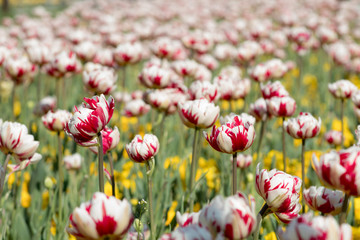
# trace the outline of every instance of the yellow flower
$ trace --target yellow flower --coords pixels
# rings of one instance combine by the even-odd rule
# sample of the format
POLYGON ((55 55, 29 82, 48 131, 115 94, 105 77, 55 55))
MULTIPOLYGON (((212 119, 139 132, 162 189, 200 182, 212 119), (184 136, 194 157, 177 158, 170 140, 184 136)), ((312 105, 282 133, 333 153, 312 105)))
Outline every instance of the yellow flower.
POLYGON ((331 67, 330 63, 324 63, 323 68, 323 69, 325 72, 329 72, 331 67))
POLYGON ((318 64, 318 59, 317 55, 313 54, 310 56, 310 61, 309 61, 312 66, 313 64, 313 66, 318 64))
POLYGON ((164 166, 165 169, 168 169, 170 166, 171 165, 173 169, 177 169, 178 166, 180 162, 180 157, 178 156, 172 156, 174 157, 169 157, 165 159, 164 166))
MULTIPOLYGON (((348 122, 348 118, 346 117, 344 117, 344 145, 345 147, 349 147, 354 144, 354 142, 355 140, 351 130, 349 129, 348 122)), ((335 119, 334 119, 332 123, 332 130, 341 131, 341 120, 335 119)))
POLYGON ((21 206, 24 208, 28 208, 30 206, 31 202, 31 196, 28 192, 27 190, 27 186, 24 190, 24 187, 21 193, 21 206))
POLYGON ((70 234, 69 235, 68 240, 76 240, 76 237, 70 234))
POLYGON ((228 110, 230 108, 230 104, 229 101, 223 100, 221 102, 221 109, 228 110))
POLYGON ((271 232, 266 235, 264 237, 265 240, 277 240, 277 238, 275 232, 271 232))
POLYGON ((46 209, 49 203, 49 194, 48 190, 45 190, 42 194, 42 209, 46 209))
POLYGON ((130 201, 130 203, 134 206, 136 206, 138 203, 139 202, 138 199, 132 198, 130 201))
POLYGON ((50 231, 53 236, 57 235, 56 234, 56 224, 52 219, 50 231))
POLYGON ((14 104, 14 113, 15 117, 18 117, 21 113, 21 105, 20 101, 15 101, 14 104))
POLYGON ((196 212, 200 211, 201 207, 200 202, 199 204, 198 202, 194 204, 194 212, 196 212))
POLYGON ((349 77, 349 80, 355 85, 359 88, 360 88, 360 81, 359 77, 355 74, 351 74, 349 77))
MULTIPOLYGON (((110 182, 106 182, 104 188, 104 193, 108 196, 112 196, 112 186, 110 182)), ((120 193, 118 188, 117 188, 115 184, 115 197, 119 199, 122 198, 122 194, 120 193)))
POLYGON ((31 131, 34 133, 38 132, 37 131, 37 125, 34 121, 31 126, 31 131))
POLYGON ((355 223, 356 225, 360 225, 360 198, 358 197, 356 198, 354 198, 354 215, 355 223))
POLYGON ((175 216, 176 214, 176 212, 175 211, 178 204, 178 202, 177 201, 173 201, 172 204, 167 213, 167 219, 165 223, 166 226, 168 226, 171 222, 175 216))
POLYGON ((294 146, 297 147, 301 146, 302 144, 302 139, 294 139, 293 142, 294 146))
POLYGON ((296 78, 300 77, 299 76, 300 71, 299 68, 295 67, 297 68, 293 68, 291 71, 291 75, 296 78))
POLYGON ((352 227, 352 236, 353 238, 351 239, 360 239, 360 227, 352 227))

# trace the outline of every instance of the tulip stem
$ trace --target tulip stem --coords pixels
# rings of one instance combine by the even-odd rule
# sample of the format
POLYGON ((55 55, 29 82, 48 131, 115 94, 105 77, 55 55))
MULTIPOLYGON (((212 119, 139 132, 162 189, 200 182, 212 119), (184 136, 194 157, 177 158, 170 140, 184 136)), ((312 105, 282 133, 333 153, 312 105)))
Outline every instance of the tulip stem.
MULTIPOLYGON (((11 155, 9 154, 7 154, 5 161, 3 165, 3 166, 0 167, 0 199, 1 199, 3 188, 4 188, 5 178, 7 166, 9 162, 11 155)), ((1 201, 0 204, 1 206, 1 201)))
POLYGON ((261 122, 260 136, 257 150, 257 163, 259 163, 260 155, 260 151, 262 142, 265 132, 266 121, 267 119, 263 120, 261 122))
POLYGON ((151 177, 153 168, 150 165, 150 161, 147 161, 146 164, 147 171, 148 189, 148 203, 149 207, 150 223, 151 236, 151 240, 155 240, 156 238, 156 225, 154 219, 153 209, 152 202, 153 199, 152 194, 152 181, 151 177))
POLYGON ((99 183, 99 188, 100 192, 104 193, 104 178, 103 161, 103 146, 102 135, 100 131, 98 134, 99 145, 98 150, 98 154, 99 160, 98 165, 99 183))
POLYGON ((14 82, 11 95, 12 112, 13 121, 17 120, 16 119, 15 112, 15 100, 16 90, 15 92, 16 88, 16 84, 14 82))
POLYGON ((305 173, 305 163, 304 159, 305 143, 305 139, 302 139, 302 143, 301 160, 301 166, 302 182, 301 188, 302 194, 302 213, 305 213, 305 208, 304 195, 305 179, 306 178, 305 173))
POLYGON ((285 141, 285 126, 284 128, 285 117, 283 117, 282 120, 282 140, 283 156, 284 172, 286 172, 286 156, 285 141))
POLYGON ((237 191, 237 153, 236 151, 233 155, 232 173, 233 176, 232 177, 233 182, 232 187, 232 195, 235 195, 237 191))
POLYGON ((190 184, 189 209, 190 213, 193 212, 194 200, 193 194, 194 190, 195 181, 197 166, 197 154, 198 142, 199 129, 195 127, 194 134, 193 148, 192 155, 191 167, 190 178, 190 184))
POLYGON ((123 79, 122 86, 124 92, 126 88, 126 74, 127 70, 126 72, 127 68, 127 65, 124 65, 122 68, 122 81, 123 79))
POLYGON ((61 223, 62 219, 62 213, 63 209, 62 205, 63 184, 64 178, 63 172, 62 155, 62 143, 60 133, 60 131, 59 130, 57 134, 58 140, 58 165, 59 183, 59 196, 58 194, 59 200, 58 198, 59 204, 59 223, 61 223))
POLYGON ((341 138, 341 146, 343 149, 344 145, 344 99, 341 99, 341 135, 342 133, 341 138))
POLYGON ((41 99, 41 92, 42 94, 41 89, 42 86, 41 82, 42 84, 41 79, 41 72, 40 70, 38 74, 37 75, 37 79, 38 77, 37 82, 37 101, 39 102, 41 99))
POLYGON ((340 224, 341 224, 346 222, 346 218, 348 206, 350 195, 349 196, 346 192, 344 196, 344 201, 342 206, 342 210, 340 216, 340 220, 339 218, 340 224))
POLYGON ((110 166, 110 170, 112 189, 112 196, 116 197, 115 196, 115 184, 114 171, 113 160, 111 152, 109 152, 108 155, 109 162, 110 166))
POLYGON ((269 213, 269 209, 267 204, 265 203, 263 207, 261 209, 257 216, 257 223, 256 228, 254 232, 253 238, 254 240, 258 240, 259 239, 259 235, 262 221, 265 216, 269 213))

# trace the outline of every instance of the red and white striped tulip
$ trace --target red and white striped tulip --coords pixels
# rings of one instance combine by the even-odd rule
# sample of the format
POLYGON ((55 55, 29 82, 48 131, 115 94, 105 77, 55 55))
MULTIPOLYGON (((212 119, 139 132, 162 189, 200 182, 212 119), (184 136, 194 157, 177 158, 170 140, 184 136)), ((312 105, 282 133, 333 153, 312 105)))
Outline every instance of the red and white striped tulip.
POLYGON ((356 86, 351 82, 348 80, 347 80, 341 79, 343 80, 339 80, 333 83, 328 84, 328 88, 331 94, 336 98, 344 99, 351 98, 353 93, 354 93, 358 90, 356 86))
POLYGON ((252 144, 255 138, 255 130, 253 125, 248 122, 246 122, 241 118, 239 116, 235 116, 233 121, 225 123, 218 128, 214 125, 210 136, 204 131, 204 135, 209 144, 216 150, 222 152, 232 154, 236 152, 244 151, 249 148, 252 144))
POLYGON ((56 107, 57 100, 56 97, 51 96, 47 96, 40 100, 40 102, 34 107, 33 112, 36 116, 40 117, 42 116, 50 111, 54 111, 56 107))
POLYGON ((294 99, 290 97, 281 97, 283 98, 278 97, 274 97, 269 100, 267 100, 267 104, 268 110, 273 116, 278 117, 288 117, 292 116, 295 112, 296 108, 296 103, 294 99))
POLYGON ((116 87, 117 76, 114 70, 110 68, 102 67, 99 69, 95 67, 95 69, 88 71, 83 71, 82 78, 85 87, 89 92, 97 94, 104 94, 106 95, 112 92, 116 87))
POLYGON ((261 89, 262 95, 264 99, 270 99, 273 97, 280 97, 280 98, 289 96, 289 94, 280 81, 276 81, 274 82, 270 82, 265 85, 261 84, 261 89))
MULTIPOLYGON (((253 160, 252 156, 249 154, 237 154, 236 158, 237 164, 237 168, 241 169, 245 169, 249 167, 251 164, 253 160)), ((231 156, 230 160, 233 161, 233 156, 231 156)))
POLYGON ((134 99, 136 100, 131 100, 125 103, 125 105, 123 111, 123 115, 127 116, 128 117, 139 117, 144 115, 149 112, 150 108, 151 108, 150 105, 146 104, 142 99, 134 99))
POLYGON ((290 220, 298 216, 301 206, 299 203, 300 190, 302 182, 300 178, 293 176, 281 171, 274 169, 268 172, 265 168, 260 171, 259 163, 256 170, 256 183, 255 181, 256 190, 261 197, 265 200, 270 210, 278 216, 280 220, 286 223, 290 222, 290 220))
POLYGON ((255 117, 256 121, 264 121, 268 118, 272 116, 271 115, 268 111, 267 105, 265 99, 263 98, 261 98, 250 104, 249 114, 255 117))
POLYGON ((319 211, 324 214, 328 214, 335 215, 340 213, 342 208, 344 199, 344 195, 342 191, 338 191, 338 190, 333 191, 329 189, 322 186, 320 187, 311 186, 309 189, 305 189, 304 192, 304 199, 306 203, 311 209, 315 211, 319 211))
POLYGON ((188 225, 190 226, 180 227, 176 228, 173 232, 162 235, 159 239, 160 240, 185 240, 183 239, 190 240, 205 240, 212 239, 210 232, 205 228, 198 225, 188 225))
POLYGON ((210 102, 216 102, 220 97, 220 93, 216 84, 213 84, 207 81, 194 81, 190 86, 189 91, 190 99, 193 100, 203 98, 207 99, 210 102))
POLYGON ((72 115, 71 113, 65 110, 58 110, 54 112, 52 112, 50 111, 42 117, 42 121, 44 125, 48 130, 58 132, 63 131, 67 123, 70 119, 72 115))
POLYGON ((184 227, 189 225, 198 224, 199 222, 199 218, 201 211, 201 210, 198 212, 187 213, 181 214, 180 212, 176 212, 176 220, 179 225, 179 226, 184 227))
POLYGON ((74 114, 66 125, 66 133, 74 139, 74 141, 78 143, 87 142, 91 140, 98 135, 99 132, 104 129, 109 122, 113 114, 114 110, 114 100, 111 95, 106 101, 105 95, 95 96, 92 98, 84 98, 85 102, 81 108, 74 107, 74 114))
POLYGON ((159 149, 159 143, 158 139, 155 135, 151 134, 145 134, 144 138, 143 139, 140 135, 136 135, 134 139, 128 144, 127 143, 125 148, 130 158, 134 161, 139 163, 143 163, 148 161, 158 153, 159 149))
MULTIPOLYGON (((114 129, 108 128, 110 127, 105 127, 101 132, 103 147, 103 153, 104 155, 108 152, 115 148, 118 144, 120 140, 120 133, 117 127, 115 125, 114 129)), ((97 138, 96 138, 89 142, 89 143, 89 149, 96 154, 98 154, 98 147, 94 145, 98 142, 97 138), (92 143, 90 143, 90 142, 94 142, 92 143)), ((85 145, 88 143, 84 143, 85 145)))
POLYGON ((135 43, 126 42, 128 43, 123 43, 118 45, 114 52, 113 51, 115 61, 121 66, 129 64, 133 64, 139 62, 142 58, 143 47, 142 46, 139 42, 133 42, 135 43))
POLYGON ((332 144, 336 146, 340 146, 342 141, 342 135, 341 131, 340 131, 331 130, 326 133, 325 133, 324 137, 326 141, 330 144, 332 144))
POLYGON ((117 239, 122 239, 126 234, 131 226, 134 219, 131 208, 131 204, 126 199, 120 200, 112 196, 106 196, 104 193, 96 192, 90 201, 82 204, 73 211, 69 218, 69 226, 65 229, 69 234, 73 235, 78 239, 101 239, 105 238, 114 240, 117 239))
POLYGON ((75 170, 75 171, 80 169, 82 164, 83 160, 82 156, 78 153, 74 153, 76 154, 65 156, 63 159, 63 160, 65 164, 65 168, 68 170, 75 170))
POLYGON ((154 65, 153 66, 146 68, 143 69, 138 78, 143 85, 148 88, 165 88, 170 84, 171 78, 171 72, 167 69, 154 65))
POLYGON ((360 196, 360 179, 359 175, 360 171, 360 147, 354 146, 347 149, 340 150, 339 152, 333 151, 322 155, 318 161, 317 156, 313 155, 312 160, 317 174, 320 179, 324 183, 328 186, 342 191, 349 195, 356 196, 360 196))
POLYGON ((310 113, 305 112, 301 112, 299 116, 296 118, 291 118, 284 122, 284 127, 290 136, 297 139, 303 139, 312 138, 318 135, 320 131, 321 125, 321 119, 319 118, 318 120, 313 117, 310 113))
POLYGON ((295 219, 288 224, 285 231, 279 227, 278 234, 280 240, 302 240, 325 239, 331 239, 352 240, 352 230, 351 226, 347 224, 343 224, 339 226, 336 220, 331 216, 319 216, 313 217, 311 213, 307 213, 295 219))
POLYGON ((227 239, 244 239, 252 234, 256 227, 255 201, 252 200, 251 204, 246 196, 239 192, 232 196, 225 198, 221 196, 217 196, 211 201, 209 205, 205 206, 202 210, 199 217, 199 224, 207 228, 211 233, 214 239, 219 236, 223 237, 227 239))
POLYGON ((198 100, 193 100, 178 104, 178 110, 180 117, 182 121, 187 127, 194 128, 201 128, 203 129, 208 128, 215 124, 215 123, 218 118, 220 112, 220 108, 213 103, 205 99, 196 99, 198 100))

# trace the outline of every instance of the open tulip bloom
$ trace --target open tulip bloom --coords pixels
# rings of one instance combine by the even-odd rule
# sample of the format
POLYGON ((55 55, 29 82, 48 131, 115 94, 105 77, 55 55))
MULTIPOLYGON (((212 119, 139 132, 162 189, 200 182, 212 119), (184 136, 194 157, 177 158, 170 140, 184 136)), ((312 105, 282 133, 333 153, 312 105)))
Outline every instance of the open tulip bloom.
MULTIPOLYGON (((253 124, 249 121, 238 116, 234 116, 231 121, 226 122, 218 128, 214 125, 210 136, 204 131, 204 136, 208 142, 215 150, 233 155, 233 186, 232 191, 234 195, 237 190, 237 176, 236 172, 237 160, 237 152, 241 152, 246 150, 252 145, 255 138, 255 130, 253 124)), ((255 120, 252 121, 255 122, 255 120)))

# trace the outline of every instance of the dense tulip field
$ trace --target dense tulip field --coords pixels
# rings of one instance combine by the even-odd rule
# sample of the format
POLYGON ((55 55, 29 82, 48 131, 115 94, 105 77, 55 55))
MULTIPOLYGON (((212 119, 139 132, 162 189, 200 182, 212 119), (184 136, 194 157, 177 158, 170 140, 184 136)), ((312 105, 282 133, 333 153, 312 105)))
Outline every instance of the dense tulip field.
POLYGON ((63 10, 51 12, 43 7, 34 7, 29 13, 0 18, 0 239, 88 239, 92 240, 139 239, 183 240, 232 239, 298 240, 333 239, 337 240, 360 239, 360 124, 360 1, 312 0, 289 1, 285 0, 193 0, 140 0, 136 1, 90 0, 73 2, 63 10))

